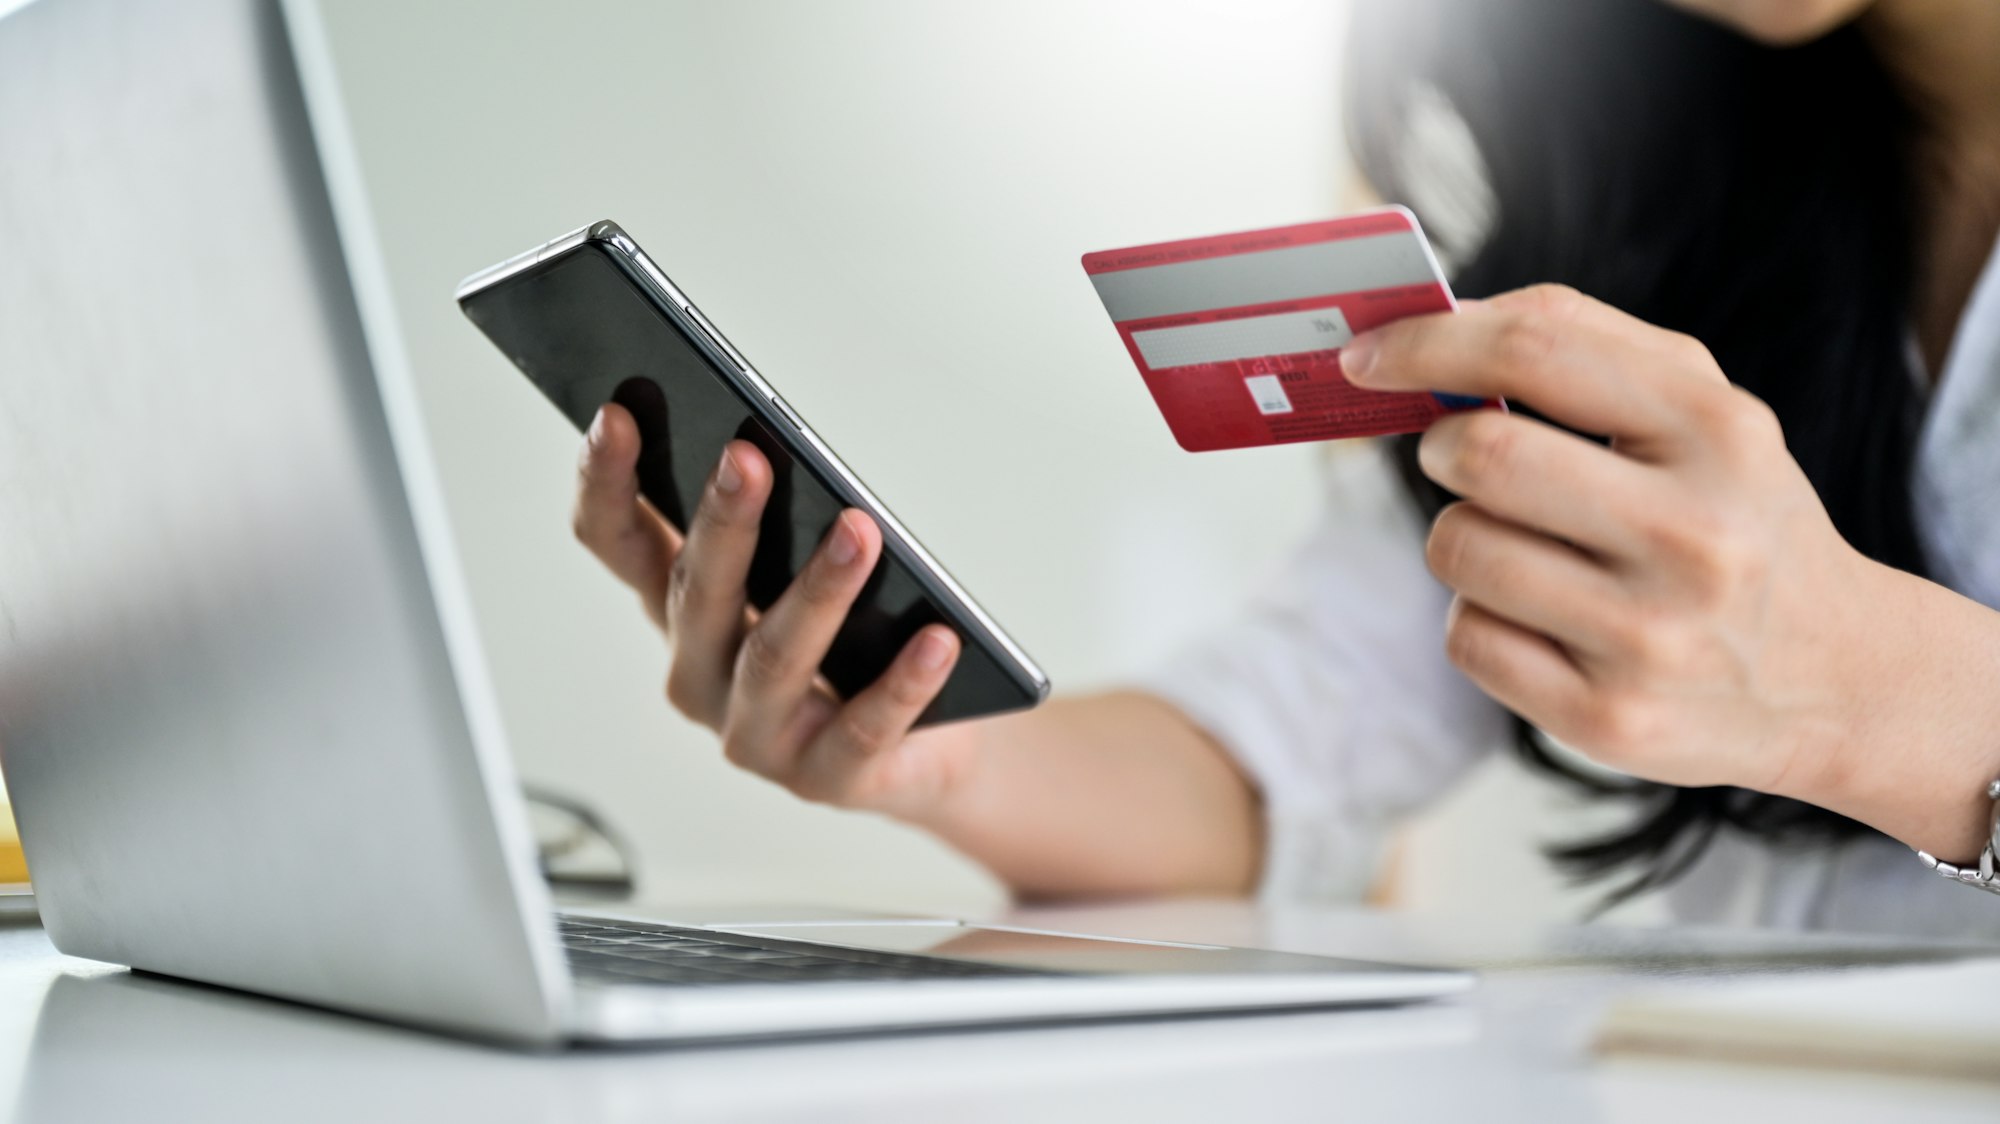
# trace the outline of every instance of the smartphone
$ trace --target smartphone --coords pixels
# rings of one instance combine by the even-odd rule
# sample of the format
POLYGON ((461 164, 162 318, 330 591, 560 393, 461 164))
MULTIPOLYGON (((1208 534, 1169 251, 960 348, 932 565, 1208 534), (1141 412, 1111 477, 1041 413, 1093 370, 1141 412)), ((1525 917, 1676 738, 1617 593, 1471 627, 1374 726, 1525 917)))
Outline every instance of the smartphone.
POLYGON ((774 603, 801 570, 842 510, 852 506, 870 514, 882 530, 883 552, 819 669, 839 696, 849 698, 878 679, 917 630, 941 621, 961 637, 961 656, 940 692, 917 722, 922 726, 1030 707, 1047 696, 1048 679, 1023 650, 985 613, 620 227, 606 220, 563 236, 466 278, 455 295, 464 313, 581 432, 604 403, 617 402, 631 412, 642 436, 639 490, 661 515, 684 532, 724 446, 737 437, 754 443, 770 461, 775 474, 747 584, 747 600, 761 611, 774 603))

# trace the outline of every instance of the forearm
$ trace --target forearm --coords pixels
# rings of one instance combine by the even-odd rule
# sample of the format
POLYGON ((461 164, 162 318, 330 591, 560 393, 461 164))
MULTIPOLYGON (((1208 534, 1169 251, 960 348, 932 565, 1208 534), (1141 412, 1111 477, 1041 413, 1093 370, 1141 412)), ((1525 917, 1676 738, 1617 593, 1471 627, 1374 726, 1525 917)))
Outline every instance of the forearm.
POLYGON ((1836 749, 1819 757, 1825 766, 1788 779, 1786 792, 1864 822, 1912 847, 1955 863, 1975 859, 1987 841, 1992 804, 1982 790, 2000 774, 2000 614, 1935 584, 1898 571, 1878 567, 1871 592, 1848 607, 1860 626, 1842 689, 1857 701, 1849 729, 1828 734, 1836 749))
POLYGON ((1138 692, 1116 692, 1056 701, 1040 709, 983 723, 972 765, 949 797, 924 814, 920 824, 994 871, 1018 895, 1029 898, 1184 893, 1244 894, 1253 887, 1261 857, 1262 815, 1256 792, 1220 746, 1168 703, 1138 692))

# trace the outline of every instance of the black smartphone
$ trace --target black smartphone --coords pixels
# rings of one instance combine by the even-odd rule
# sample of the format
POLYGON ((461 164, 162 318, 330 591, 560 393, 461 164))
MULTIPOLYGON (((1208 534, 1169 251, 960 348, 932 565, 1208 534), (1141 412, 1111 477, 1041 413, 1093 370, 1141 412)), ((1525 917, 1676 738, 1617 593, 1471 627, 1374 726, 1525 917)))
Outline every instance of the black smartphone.
POLYGON ((585 227, 476 274, 460 284, 456 297, 465 314, 581 432, 605 402, 618 402, 636 418, 643 442, 638 468, 641 493, 669 522, 684 531, 724 445, 736 437, 755 443, 770 461, 775 477, 748 580, 747 599, 758 609, 768 608, 786 589, 845 507, 866 510, 882 529, 884 550, 819 670, 843 699, 876 681, 918 629, 937 621, 951 626, 963 640, 960 660, 918 724, 945 722, 1033 706, 1048 694, 1048 678, 964 591, 624 232, 607 220, 585 227))

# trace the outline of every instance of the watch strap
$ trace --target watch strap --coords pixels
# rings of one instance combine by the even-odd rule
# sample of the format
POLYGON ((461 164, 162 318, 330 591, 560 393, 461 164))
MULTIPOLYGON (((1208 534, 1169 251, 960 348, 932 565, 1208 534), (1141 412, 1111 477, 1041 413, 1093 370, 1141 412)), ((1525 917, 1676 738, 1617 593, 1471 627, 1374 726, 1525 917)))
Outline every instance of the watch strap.
POLYGON ((1989 837, 1975 865, 1961 866, 1945 862, 1926 852, 1918 851, 1917 856, 1924 865, 1941 875, 2000 896, 2000 876, 1996 876, 1996 868, 2000 863, 1996 858, 1996 847, 2000 847, 2000 779, 1995 779, 1986 788, 1986 796, 1994 802, 1989 837))

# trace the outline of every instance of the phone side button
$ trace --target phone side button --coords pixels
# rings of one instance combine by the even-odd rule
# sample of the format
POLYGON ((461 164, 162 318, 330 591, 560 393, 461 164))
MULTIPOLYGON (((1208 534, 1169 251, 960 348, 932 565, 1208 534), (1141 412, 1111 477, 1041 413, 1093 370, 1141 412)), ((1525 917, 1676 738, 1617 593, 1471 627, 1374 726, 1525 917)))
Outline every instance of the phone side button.
POLYGON ((770 400, 780 413, 796 430, 802 431, 806 428, 803 419, 782 398, 776 395, 772 395, 770 400))
POLYGON ((683 304, 682 311, 697 330, 718 353, 727 356, 727 352, 723 349, 713 333, 699 316, 695 314, 691 306, 683 304))

